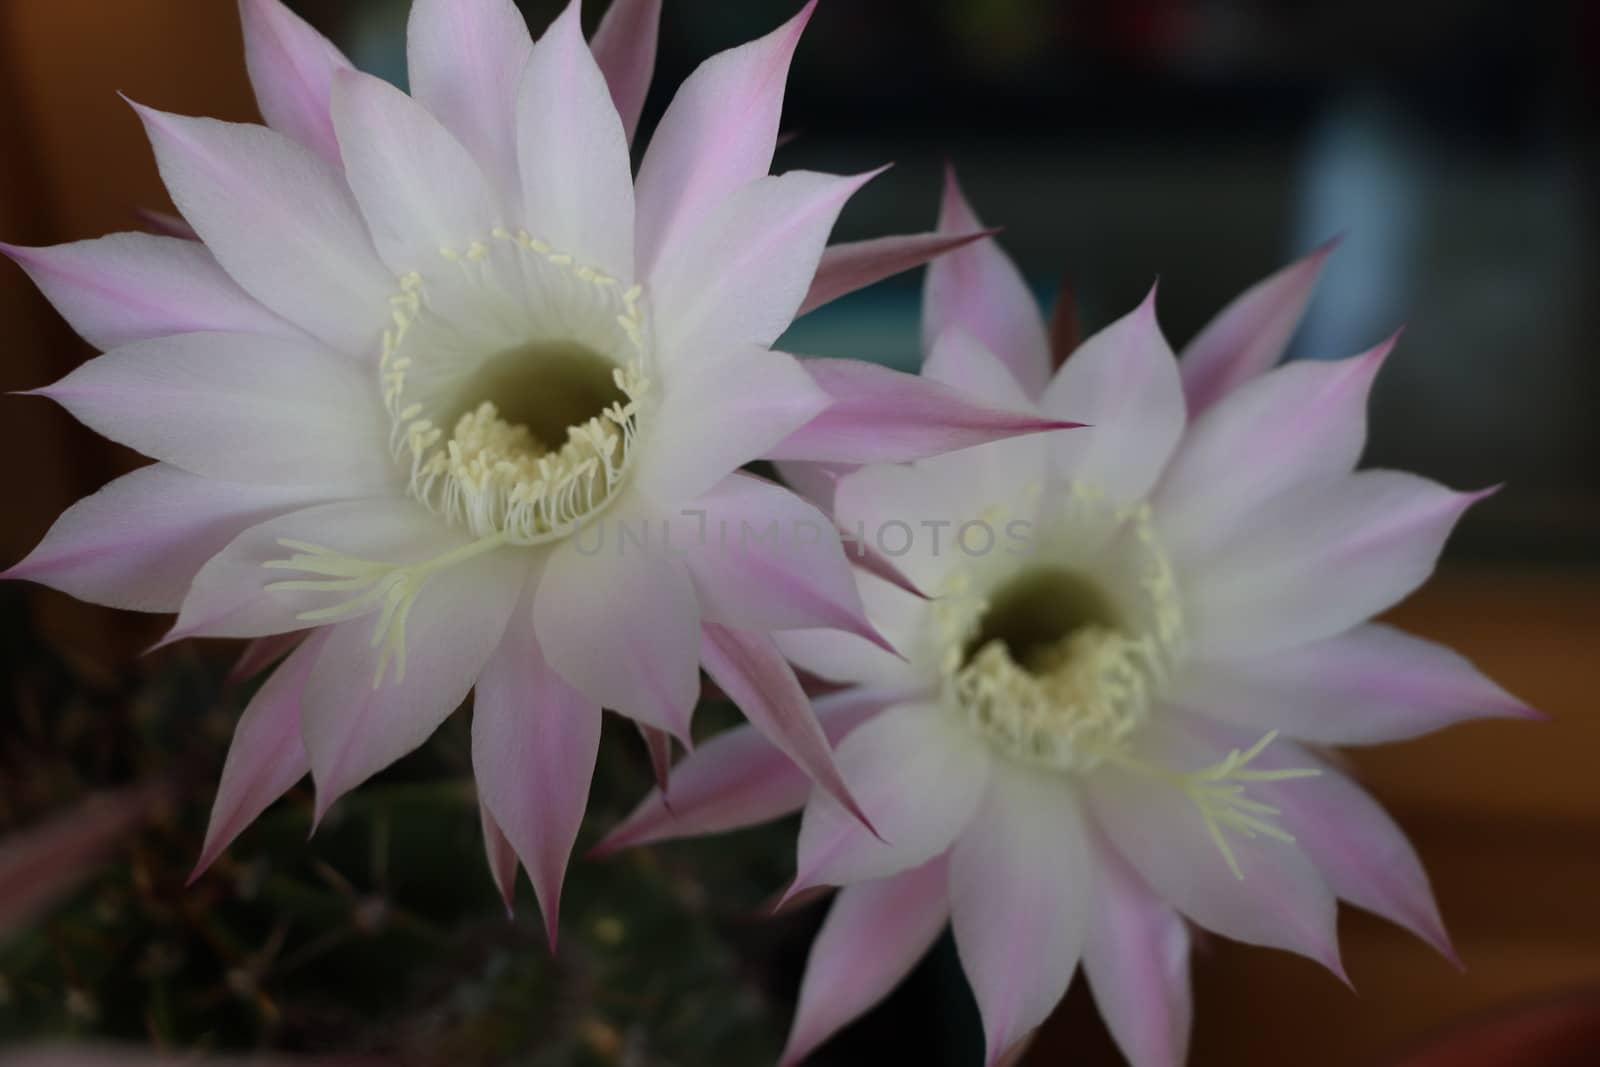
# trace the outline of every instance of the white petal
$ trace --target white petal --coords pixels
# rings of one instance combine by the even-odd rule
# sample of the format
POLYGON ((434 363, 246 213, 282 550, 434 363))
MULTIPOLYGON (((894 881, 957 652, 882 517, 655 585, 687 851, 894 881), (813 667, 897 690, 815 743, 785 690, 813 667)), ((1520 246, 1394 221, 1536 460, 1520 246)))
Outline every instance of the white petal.
POLYGON ((247 68, 260 110, 268 125, 313 150, 336 167, 341 161, 330 113, 330 95, 336 73, 351 69, 351 63, 335 45, 278 0, 243 0, 240 6, 247 68))
MULTIPOLYGON (((913 665, 860 635, 836 629, 787 630, 772 635, 787 659, 811 674, 834 682, 867 684, 876 686, 928 688, 938 685, 935 679, 923 676, 913 665)), ((928 602, 858 568, 854 578, 869 622, 897 649, 905 651, 912 649, 927 621, 928 602)))

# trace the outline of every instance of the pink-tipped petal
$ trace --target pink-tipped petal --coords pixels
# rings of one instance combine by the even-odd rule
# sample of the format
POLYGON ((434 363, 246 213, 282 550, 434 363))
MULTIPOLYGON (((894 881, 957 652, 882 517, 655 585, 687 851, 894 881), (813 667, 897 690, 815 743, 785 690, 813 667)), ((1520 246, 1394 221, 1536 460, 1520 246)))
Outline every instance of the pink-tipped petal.
POLYGON ((941 933, 949 918, 947 858, 942 856, 893 877, 846 887, 837 896, 810 950, 801 986, 797 1010, 779 1067, 794 1067, 830 1037, 879 1003, 902 981, 941 933))
POLYGON ((1075 422, 1043 416, 1034 411, 1001 409, 975 400, 942 383, 855 359, 806 359, 801 364, 833 401, 821 414, 775 446, 768 456, 774 459, 854 464, 900 463, 1017 436, 1079 426, 1075 422))
POLYGON ((340 164, 340 151, 330 114, 330 95, 336 74, 352 69, 351 63, 335 45, 278 0, 240 0, 246 64, 261 113, 268 125, 312 150, 336 167, 340 164))
POLYGON ((1084 943, 1083 968, 1099 1012, 1131 1067, 1184 1067, 1192 1024, 1190 965, 1191 938, 1186 922, 1142 880, 1121 854, 1094 830, 1095 914, 1084 943))
POLYGON ((298 647, 308 636, 307 631, 297 631, 255 639, 248 643, 240 657, 230 669, 226 679, 231 686, 249 681, 286 657, 298 647))
POLYGON ((486 238, 503 217, 484 175, 466 149, 419 103, 381 79, 354 71, 337 77, 332 100, 334 120, 344 158, 346 176, 381 258, 397 275, 450 267, 440 249, 463 249, 486 238))
POLYGON ((679 366, 705 359, 707 355, 733 344, 770 345, 789 327, 814 276, 827 238, 845 202, 879 171, 847 177, 792 170, 780 176, 760 177, 733 192, 667 255, 658 260, 651 278, 657 338, 663 361, 679 366))
POLYGON ((926 619, 927 600, 858 568, 855 581, 869 620, 883 638, 877 640, 836 629, 790 630, 775 632, 774 639, 789 661, 823 681, 846 684, 864 684, 893 688, 921 686, 926 676, 899 654, 884 649, 885 638, 894 647, 912 648, 926 619))
POLYGON ((372 349, 390 313, 389 298, 397 291, 393 275, 382 266, 342 176, 322 158, 283 135, 261 127, 174 115, 135 105, 149 135, 163 179, 179 209, 231 277, 260 302, 343 352, 362 355, 372 349))
POLYGON ((320 633, 305 641, 262 685, 239 718, 224 764, 201 852, 189 877, 190 883, 198 879, 245 828, 309 772, 310 767, 301 732, 302 700, 308 678, 326 640, 320 633))
POLYGON ((535 45, 519 93, 516 134, 522 179, 525 223, 539 238, 588 266, 605 271, 627 288, 634 278, 634 192, 627 137, 601 70, 583 37, 580 22, 580 0, 572 0, 535 45))
POLYGON ((655 69, 662 0, 612 0, 590 42, 595 60, 603 74, 629 143, 633 141, 655 69))
POLYGON ((790 62, 817 0, 811 0, 797 16, 767 36, 707 59, 681 86, 657 128, 642 161, 637 179, 639 276, 650 277, 675 244, 694 232, 735 191, 768 173, 772 161, 790 62))
POLYGON ((933 232, 910 235, 900 235, 832 245, 824 251, 809 291, 797 312, 803 315, 832 301, 898 274, 933 261, 946 254, 998 233, 998 229, 981 229, 964 233, 933 232))
POLYGON ((472 760, 480 797, 513 846, 529 874, 544 917, 552 951, 556 947, 560 896, 568 861, 582 821, 599 746, 602 720, 600 706, 567 684, 545 662, 534 633, 531 596, 524 597, 477 683, 472 726, 472 760))
POLYGON ((1223 309, 1183 350, 1181 365, 1183 383, 1191 417, 1197 417, 1238 385, 1272 368, 1281 358, 1306 309, 1324 265, 1337 242, 1328 242, 1307 256, 1252 286, 1223 309))
POLYGON ((993 1067, 1045 1020, 1066 991, 1081 955, 1087 930, 1095 923, 1093 855, 1087 844, 1076 797, 1065 779, 1010 765, 990 776, 986 796, 950 854, 949 889, 952 929, 963 968, 978 1004, 986 1038, 986 1064, 993 1067))
POLYGON ((1278 730, 1290 737, 1322 745, 1364 745, 1410 739, 1462 721, 1493 717, 1527 718, 1534 715, 1530 708, 1489 679, 1466 658, 1444 646, 1381 624, 1367 624, 1335 637, 1261 657, 1189 664, 1174 684, 1172 693, 1184 706, 1225 722, 1262 731, 1278 730))
POLYGON ((659 529, 659 519, 612 510, 603 518, 604 543, 595 547, 593 532, 581 532, 555 548, 541 578, 533 608, 538 642, 547 661, 566 681, 601 706, 667 732, 687 746, 691 743, 689 725, 699 692, 700 615, 689 571, 681 559, 656 543, 645 547, 622 538, 625 529, 637 538, 646 523, 659 529))
POLYGON ((199 241, 199 236, 189 224, 176 214, 137 206, 133 211, 134 218, 150 235, 169 237, 189 241, 199 241))
POLYGON ((706 622, 702 625, 702 663, 707 673, 743 713, 748 720, 813 780, 820 791, 869 829, 871 825, 857 803, 837 764, 829 741, 793 671, 768 636, 706 622))
POLYGON ((260 334, 303 341, 306 335, 251 298, 224 272, 210 252, 198 242, 126 232, 93 240, 42 248, 29 248, 0 244, 0 252, 17 262, 78 334, 101 351, 188 331, 219 331, 260 334))
MULTIPOLYGON (((992 238, 968 245, 936 260, 929 269, 924 294, 922 334, 924 352, 949 326, 959 326, 978 338, 1009 369, 1028 396, 1039 397, 1049 379, 1051 358, 1044 320, 1031 291, 1017 267, 992 238)), ((948 234, 969 233, 984 228, 963 195, 952 167, 947 169, 938 232, 948 234)))
POLYGON ((126 610, 170 612, 178 610, 199 570, 243 531, 286 512, 318 502, 316 494, 305 490, 214 482, 160 463, 127 474, 68 508, 29 556, 2 574, 5 578, 35 581, 87 601, 126 610))
POLYGON ((841 527, 840 531, 848 558, 863 572, 878 578, 897 589, 923 600, 931 599, 930 595, 925 592, 895 563, 891 557, 869 542, 855 539, 854 533, 841 527))
MULTIPOLYGON (((724 731, 698 747, 672 771, 670 806, 658 787, 593 850, 596 855, 682 837, 721 833, 756 825, 802 809, 813 787, 809 776, 752 724, 724 731)), ((816 698, 812 707, 830 745, 837 745, 860 724, 890 706, 915 695, 907 692, 860 688, 816 698)))
MULTIPOLYGON (((1459 493, 1414 475, 1388 471, 1364 471, 1338 480, 1316 483, 1283 493, 1241 519, 1218 549, 1186 566, 1184 588, 1192 655, 1200 659, 1222 659, 1273 652, 1337 634, 1391 607, 1420 586, 1432 572, 1446 539, 1460 517, 1482 494, 1459 493)), ((1180 543, 1174 554, 1186 560, 1180 543)))
POLYGON ((1234 518, 1298 484, 1352 473, 1366 443, 1366 404, 1375 378, 1399 334, 1361 355, 1337 362, 1298 362, 1270 371, 1237 387, 1191 426, 1152 503, 1165 538, 1182 543, 1188 553, 1202 551, 1231 532, 1234 518))
POLYGON ((527 24, 512 0, 415 0, 407 29, 409 80, 412 94, 472 153, 507 208, 521 203, 521 185, 515 131, 519 90, 533 47, 527 24))
POLYGON ((517 874, 520 866, 515 848, 495 821, 488 807, 480 801, 479 810, 487 865, 496 888, 506 908, 508 918, 513 917, 517 874))
POLYGON ((383 446, 388 423, 369 371, 312 345, 253 335, 190 333, 126 346, 87 362, 60 381, 37 392, 56 401, 97 432, 152 457, 204 477, 266 485, 308 485, 354 494, 386 492, 397 480, 394 463, 383 446))
POLYGON ((1093 430, 1056 436, 1051 443, 1057 467, 1064 478, 1097 487, 1116 501, 1127 506, 1142 500, 1160 477, 1184 432, 1185 418, 1184 400, 1174 357, 1156 320, 1155 301, 1155 288, 1135 310, 1086 340, 1056 375, 1043 395, 1042 407, 1049 415, 1088 423, 1093 430))
POLYGON ((374 645, 375 615, 360 617, 332 626, 305 686, 302 713, 302 730, 316 788, 316 817, 318 822, 338 798, 421 745, 468 694, 502 637, 526 579, 527 561, 514 551, 501 551, 463 562, 427 580, 403 628, 404 660, 374 645))
POLYGON ((798 845, 797 874, 789 894, 818 885, 841 885, 888 876, 920 865, 946 850, 970 822, 990 776, 990 757, 965 728, 933 705, 915 704, 892 708, 853 731, 835 752, 836 763, 878 836, 826 794, 816 791, 805 809, 798 845))

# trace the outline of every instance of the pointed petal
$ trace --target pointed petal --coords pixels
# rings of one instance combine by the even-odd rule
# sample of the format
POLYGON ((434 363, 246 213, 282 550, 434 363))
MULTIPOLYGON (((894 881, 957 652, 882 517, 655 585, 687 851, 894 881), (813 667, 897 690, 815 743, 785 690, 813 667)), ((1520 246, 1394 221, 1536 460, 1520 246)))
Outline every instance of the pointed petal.
POLYGON ((579 0, 573 0, 536 44, 520 88, 517 115, 517 140, 527 225, 541 238, 586 265, 606 271, 626 287, 634 278, 634 192, 627 138, 604 78, 581 33, 579 0))
POLYGON ((797 1065, 834 1034, 882 1001, 907 975, 943 931, 949 917, 947 858, 942 856, 891 878, 846 887, 839 893, 813 943, 802 980, 799 1001, 780 1067, 797 1065))
POLYGON ((595 60, 603 74, 629 143, 633 141, 655 70, 662 0, 612 0, 591 40, 591 47, 595 60))
POLYGON ((386 421, 371 377, 360 365, 309 345, 255 335, 192 333, 129 345, 87 362, 60 381, 37 392, 56 401, 97 432, 152 457, 209 478, 269 485, 321 486, 351 492, 383 491, 396 483, 396 468, 385 447, 386 421))
POLYGON ((672 246, 692 233, 735 191, 768 173, 771 166, 790 61, 816 1, 811 0, 797 16, 767 36, 709 58, 681 86, 657 128, 642 161, 638 178, 638 276, 650 277, 672 246))
POLYGON ((226 681, 231 685, 248 681, 283 659, 303 642, 308 635, 308 631, 297 631, 255 639, 250 642, 228 673, 226 681))
POLYGON ((927 352, 922 370, 923 377, 950 386, 998 408, 1021 411, 1034 411, 1037 407, 1004 364, 983 342, 960 325, 950 325, 934 339, 927 352))
POLYGON ((702 663, 706 671, 753 725, 809 776, 830 800, 870 827, 835 762, 833 751, 799 682, 771 639, 761 634, 738 630, 707 622, 702 624, 702 663))
POLYGON ((1093 830, 1096 911, 1085 940, 1083 965, 1096 1005, 1130 1067, 1182 1067, 1186 1061, 1192 1021, 1190 966, 1191 939, 1187 925, 1139 876, 1118 851, 1093 830))
POLYGON ((798 843, 797 876, 789 894, 818 885, 843 885, 887 876, 915 867, 944 852, 970 822, 990 774, 990 760, 980 743, 936 706, 919 704, 896 706, 852 732, 839 747, 835 757, 843 776, 879 837, 824 793, 815 793, 806 808, 798 843))
POLYGON ((408 28, 409 83, 413 94, 474 156, 506 207, 522 202, 515 133, 518 92, 533 48, 525 19, 511 0, 417 0, 412 6, 408 28))
MULTIPOLYGON (((597 855, 666 840, 726 832, 752 826, 798 811, 804 806, 812 790, 812 780, 754 725, 743 725, 717 734, 673 768, 669 807, 659 788, 653 791, 594 848, 597 855)), ((855 688, 815 699, 814 711, 829 744, 834 746, 864 721, 913 695, 904 691, 855 688)))
POLYGON ((1141 501, 1159 479, 1183 433, 1185 422, 1184 402, 1175 360, 1156 320, 1154 288, 1141 306, 1088 339, 1054 377, 1043 397, 1042 408, 1051 415, 1087 423, 1092 429, 1076 434, 1059 435, 1051 441, 1057 466, 1063 477, 1096 486, 1126 506, 1141 501))
POLYGON ((833 401, 825 411, 771 449, 769 458, 853 464, 899 463, 962 449, 1018 435, 1070 428, 1078 424, 1024 410, 1005 410, 981 403, 942 383, 859 360, 813 358, 802 361, 802 366, 833 401))
POLYGON ((982 1015, 987 1047, 986 1062, 992 1067, 1047 1018, 1067 990, 1094 915, 1092 895, 1095 878, 1075 795, 1063 779, 1011 765, 991 775, 985 797, 951 852, 949 889, 952 926, 958 953, 982 1015))
POLYGON ((336 78, 332 106, 347 178, 380 256, 396 275, 446 266, 441 248, 462 249, 476 241, 486 240, 494 227, 504 221, 483 173, 464 147, 419 103, 379 78, 350 71, 336 78))
POLYGON ((343 53, 326 38, 278 0, 241 0, 240 7, 247 68, 262 116, 268 125, 312 150, 334 166, 340 165, 340 152, 330 114, 330 96, 335 75, 353 68, 343 53))
POLYGON ((68 508, 29 556, 4 573, 3 577, 38 582, 86 601, 127 610, 163 612, 177 611, 200 568, 244 530, 285 512, 317 502, 315 494, 301 490, 215 482, 159 463, 127 474, 68 508))
POLYGON ((552 951, 556 947, 560 896, 568 860, 582 822, 600 741, 601 707, 567 684, 545 662, 534 633, 531 595, 525 595, 477 684, 472 725, 473 768, 481 797, 529 872, 545 921, 552 951))
POLYGON ((263 128, 173 115, 134 105, 148 132, 164 182, 180 210, 224 268, 246 291, 297 326, 303 327, 341 351, 362 355, 372 348, 389 313, 389 297, 396 291, 393 277, 382 267, 342 177, 324 160, 280 134, 263 128))
POLYGON ((1360 745, 1405 740, 1463 721, 1488 717, 1531 717, 1536 713, 1477 670, 1466 658, 1448 648, 1382 624, 1367 624, 1335 637, 1265 656, 1234 661, 1198 662, 1187 665, 1172 689, 1177 702, 1217 720, 1261 731, 1278 730, 1290 737, 1325 745, 1360 745))
POLYGON ((518 860, 516 851, 494 819, 488 807, 480 801, 479 810, 487 864, 493 881, 505 905, 508 917, 513 916, 518 866, 518 860))
MULTIPOLYGON (((1182 788, 1166 777, 1106 766, 1086 778, 1085 795, 1097 824, 1150 888, 1188 918, 1217 933, 1247 943, 1286 949, 1308 956, 1342 975, 1338 955, 1335 896, 1307 855, 1292 842, 1222 830, 1243 877, 1234 875, 1196 806, 1182 788)), ((1185 729, 1177 714, 1166 712, 1143 727, 1131 756, 1166 773, 1191 773, 1217 764, 1228 752, 1185 729)), ((1246 799, 1258 800, 1256 783, 1245 792, 1246 799)))
POLYGON ((621 540, 624 528, 638 535, 648 520, 615 511, 601 527, 607 539, 592 552, 587 533, 570 539, 555 549, 544 569, 535 600, 534 613, 538 643, 549 664, 570 684, 600 705, 667 732, 689 745, 689 723, 699 691, 700 617, 688 569, 677 556, 621 540))
MULTIPOLYGON (((960 325, 1000 358, 1029 397, 1039 397, 1049 379, 1051 359, 1045 325, 1039 307, 1017 267, 993 239, 984 240, 940 258, 929 269, 924 293, 922 337, 925 352, 947 327, 960 325)), ((963 195, 953 169, 947 169, 938 230, 942 233, 969 233, 983 227, 963 195)))
POLYGON ((301 725, 316 787, 316 814, 319 821, 336 799, 421 745, 468 694, 503 635, 525 580, 527 563, 522 553, 512 550, 491 553, 454 566, 428 579, 403 625, 404 660, 385 664, 384 651, 374 643, 375 620, 368 615, 332 626, 306 684, 301 725))
POLYGON ((88 241, 43 248, 27 248, 0 244, 0 252, 17 262, 79 335, 102 351, 137 342, 186 332, 217 331, 261 334, 304 341, 303 333, 256 302, 223 271, 209 251, 198 242, 126 232, 88 241))
POLYGON ((814 463, 802 461, 777 461, 774 466, 782 481, 801 496, 825 512, 831 513, 836 485, 840 478, 856 469, 853 465, 814 463))
POLYGON ((894 688, 921 687, 928 684, 926 676, 900 656, 883 648, 885 639, 892 647, 912 648, 926 619, 927 599, 860 570, 854 579, 869 621, 881 636, 876 640, 838 629, 784 630, 772 636, 790 662, 821 679, 848 684, 861 683, 894 688))
POLYGON ((1223 544, 1204 558, 1186 559, 1182 544, 1171 546, 1180 561, 1192 655, 1201 660, 1265 654, 1339 633, 1391 607, 1420 586, 1432 572, 1445 541, 1460 516, 1484 494, 1459 493, 1408 473, 1366 470, 1337 481, 1317 483, 1283 493, 1241 520, 1223 544))
POLYGON ((674 530, 685 529, 685 537, 673 540, 683 548, 705 620, 754 631, 833 627, 881 644, 883 639, 867 620, 854 575, 833 522, 814 507, 780 486, 749 475, 734 474, 684 508, 684 518, 673 523, 674 530))
POLYGON ((1197 417, 1239 384, 1270 369, 1280 360, 1305 311, 1323 267, 1336 242, 1329 242, 1310 254, 1251 287, 1224 308, 1184 349, 1181 367, 1184 390, 1192 417, 1197 417))
POLYGON ((832 245, 824 251, 810 289, 796 314, 803 315, 832 301, 895 275, 933 261, 946 254, 998 233, 997 229, 979 229, 971 232, 932 232, 910 235, 900 235, 832 245))
POLYGON ((637 476, 642 491, 663 505, 681 512, 744 464, 761 457, 823 410, 829 401, 794 356, 748 345, 730 346, 715 358, 687 364, 668 372, 665 395, 647 432, 653 435, 642 450, 637 476), (716 409, 717 418, 706 418, 707 407, 716 409))
POLYGON ((1376 375, 1398 335, 1361 355, 1337 362, 1299 362, 1273 370, 1238 386, 1192 425, 1152 501, 1164 535, 1196 552, 1229 534, 1235 518, 1297 484, 1352 473, 1366 443, 1366 402, 1376 375))
POLYGON ((782 175, 755 179, 732 193, 669 253, 658 260, 651 276, 658 347, 666 363, 681 365, 736 344, 770 345, 789 327, 815 275, 826 240, 845 202, 878 172, 846 177, 792 170, 782 175))
POLYGON ((302 644, 261 686, 239 719, 224 764, 201 852, 189 879, 191 883, 205 873, 232 841, 273 803, 309 772, 310 767, 301 733, 302 697, 312 668, 321 653, 325 635, 316 635, 302 644))

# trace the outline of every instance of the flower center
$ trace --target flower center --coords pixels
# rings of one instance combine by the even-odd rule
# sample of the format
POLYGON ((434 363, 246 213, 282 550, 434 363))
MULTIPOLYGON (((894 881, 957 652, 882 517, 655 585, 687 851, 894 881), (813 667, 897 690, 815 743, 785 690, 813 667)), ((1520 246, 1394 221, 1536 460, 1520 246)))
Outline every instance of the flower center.
POLYGON ((1128 736, 1147 718, 1151 702, 1164 682, 1181 636, 1181 620, 1171 570, 1154 534, 1146 508, 1112 515, 1091 491, 1074 486, 1060 508, 1046 509, 1037 549, 1023 568, 984 582, 982 575, 957 575, 941 608, 942 664, 948 698, 972 729, 999 752, 1029 763, 1067 771, 1089 771, 1123 747, 1128 736))
POLYGON ((380 371, 396 460, 409 469, 409 493, 425 507, 481 537, 498 537, 511 544, 535 544, 563 537, 608 504, 632 467, 635 441, 650 393, 648 340, 639 287, 630 288, 525 234, 501 230, 463 250, 441 249, 447 268, 445 277, 406 276, 394 304, 394 326, 386 332, 380 371))

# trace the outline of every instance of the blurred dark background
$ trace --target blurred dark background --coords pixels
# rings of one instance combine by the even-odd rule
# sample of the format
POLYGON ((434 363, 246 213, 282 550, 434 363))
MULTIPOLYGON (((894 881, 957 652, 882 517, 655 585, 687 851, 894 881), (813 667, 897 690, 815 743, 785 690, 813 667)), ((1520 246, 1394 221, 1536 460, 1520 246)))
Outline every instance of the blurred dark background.
MULTIPOLYGON (((1600 579, 1600 431, 1597 427, 1600 252, 1600 5, 1581 2, 1160 0, 824 0, 796 57, 778 166, 854 172, 895 161, 847 210, 839 238, 924 230, 934 223, 943 161, 953 161, 979 214, 996 226, 1047 304, 1066 279, 1091 330, 1130 309, 1159 275, 1161 321, 1178 347, 1237 291, 1332 236, 1344 235, 1292 354, 1313 360, 1348 356, 1409 325, 1377 388, 1369 464, 1412 468, 1460 487, 1509 484, 1467 519, 1437 583, 1395 614, 1399 623, 1454 644, 1555 721, 1544 725, 1483 724, 1357 757, 1356 766, 1415 835, 1468 969, 1461 975, 1397 931, 1354 913, 1343 924, 1356 997, 1309 964, 1277 954, 1209 943, 1197 959, 1196 1065, 1377 1063, 1483 1014, 1600 984, 1600 792, 1591 767, 1600 742, 1592 704, 1600 579)), ((167 206, 137 123, 115 91, 164 109, 254 120, 233 5, 216 0, 5 0, 0 5, 0 240, 43 245, 132 227, 134 208, 167 206)), ((9 457, 0 565, 20 558, 68 503, 138 462, 37 399, 0 399, 0 449, 9 457)), ((951 1062, 971 1020, 946 946, 879 1015, 839 1041, 818 1063, 951 1062)), ((84 607, 39 589, 0 588, 7 634, 25 632, 65 662, 124 672, 161 625, 84 607)), ((913 276, 846 299, 799 323, 784 344, 795 351, 915 364, 920 279, 913 276)), ((795 0, 667 0, 660 61, 643 135, 684 76, 706 55, 765 32, 793 13, 795 0)), ((88 354, 12 267, 0 265, 0 315, 7 326, 0 389, 30 389, 60 376, 88 354)), ((294 5, 367 69, 403 83, 406 0, 302 0, 294 5)), ((1082 990, 1076 988, 1028 1063, 1116 1063, 1082 990)), ((760 941, 776 975, 762 987, 777 1020, 786 1017, 808 920, 798 919, 787 947, 760 941)), ((11 778, 0 817, 24 824, 40 813, 11 778)), ((523 5, 537 32, 560 5, 532 0, 523 5)))

